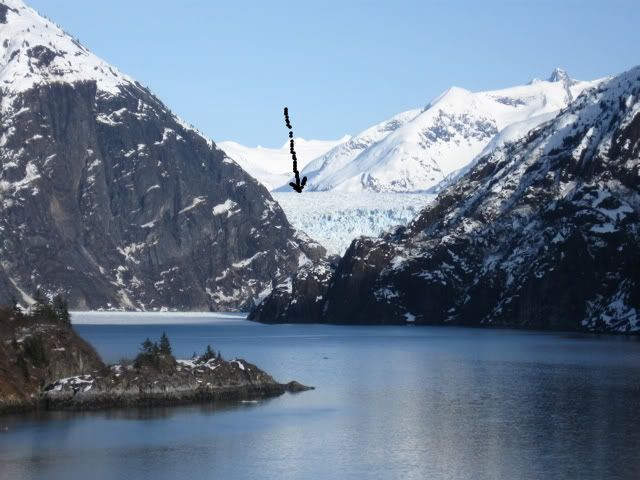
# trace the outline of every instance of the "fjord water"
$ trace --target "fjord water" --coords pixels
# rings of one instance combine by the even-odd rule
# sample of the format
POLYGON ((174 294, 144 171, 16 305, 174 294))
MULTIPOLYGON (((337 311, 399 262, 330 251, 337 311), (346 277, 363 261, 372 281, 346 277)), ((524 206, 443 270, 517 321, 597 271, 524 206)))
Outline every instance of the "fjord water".
POLYGON ((214 478, 241 479, 560 479, 640 478, 640 341, 636 338, 444 327, 359 327, 316 325, 261 325, 235 318, 144 316, 145 325, 76 325, 76 329, 111 363, 135 354, 141 340, 167 332, 177 355, 184 358, 210 344, 227 358, 242 357, 265 369, 281 381, 295 380, 317 386, 316 390, 253 403, 79 413, 51 413, 0 417, 0 479, 119 479, 185 479, 214 478), (197 324, 172 324, 192 320, 197 324))

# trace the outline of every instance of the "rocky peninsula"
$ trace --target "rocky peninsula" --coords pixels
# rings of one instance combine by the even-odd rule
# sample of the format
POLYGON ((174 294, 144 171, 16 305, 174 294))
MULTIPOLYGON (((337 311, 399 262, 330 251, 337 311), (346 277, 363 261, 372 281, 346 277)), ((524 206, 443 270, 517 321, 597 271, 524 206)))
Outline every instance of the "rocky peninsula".
POLYGON ((75 410, 176 405, 201 402, 251 400, 278 396, 286 392, 294 392, 312 389, 296 382, 281 384, 258 367, 242 359, 226 360, 208 348, 203 354, 187 360, 177 359, 173 356, 168 338, 163 335, 158 344, 146 339, 136 360, 107 366, 92 346, 84 340, 73 330, 64 300, 58 298, 51 302, 40 298, 27 315, 17 305, 0 309, 0 414, 19 411, 64 409, 75 410))

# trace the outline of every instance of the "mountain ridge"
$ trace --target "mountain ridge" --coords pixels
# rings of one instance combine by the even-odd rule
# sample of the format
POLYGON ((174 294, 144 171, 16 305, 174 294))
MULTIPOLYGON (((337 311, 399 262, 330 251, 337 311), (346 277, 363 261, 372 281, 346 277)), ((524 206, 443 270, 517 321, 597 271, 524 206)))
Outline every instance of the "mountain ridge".
POLYGON ((64 294, 73 309, 186 310, 235 310, 248 308, 303 262, 324 256, 324 248, 294 229, 267 190, 203 136, 170 111, 152 92, 89 52, 73 38, 21 2, 2 0, 0 35, 0 116, 0 203, 3 213, 0 217, 0 299, 7 302, 12 296, 24 303, 30 303, 30 294, 39 289, 46 295, 64 294))
MULTIPOLYGON (((279 148, 269 148, 260 146, 254 147, 247 147, 236 142, 230 141, 217 142, 217 146, 224 151, 227 156, 237 162, 241 167, 264 185, 270 191, 290 181, 293 176, 289 141, 288 140, 279 148)), ((305 167, 310 161, 336 146, 349 140, 350 136, 346 135, 336 140, 308 140, 298 137, 294 138, 297 154, 299 168, 305 167)))
POLYGON ((557 113, 584 89, 598 84, 601 80, 591 82, 567 81, 560 79, 554 82, 544 81, 533 84, 477 93, 458 87, 451 87, 433 100, 413 118, 353 156, 339 168, 328 173, 303 171, 309 178, 309 189, 314 190, 422 192, 431 190, 449 175, 467 165, 483 151, 493 138, 506 128, 517 122, 528 121, 529 128, 539 125, 534 119, 541 121, 548 119, 544 115, 557 113))
POLYGON ((290 289, 277 288, 249 315, 252 319, 268 322, 300 322, 485 325, 543 329, 629 333, 640 332, 640 170, 640 66, 585 91, 553 119, 528 132, 522 139, 502 145, 475 161, 468 171, 445 189, 406 227, 400 227, 375 238, 355 239, 331 275, 321 275, 324 266, 320 262, 317 273, 310 265, 293 276, 290 289), (304 292, 310 284, 318 301, 312 305, 304 292), (297 307, 305 305, 304 318, 297 307))
MULTIPOLYGON (((476 158, 506 141, 514 141, 531 129, 554 117, 585 89, 594 87, 604 80, 580 81, 571 78, 565 70, 557 67, 546 80, 532 80, 529 84, 487 91, 475 92, 453 85, 422 107, 402 112, 351 137, 341 139, 325 152, 318 150, 301 155, 302 167, 301 175, 308 176, 308 191, 374 192, 422 193, 441 190, 456 173, 463 170, 476 158)), ((284 152, 242 146, 233 142, 222 142, 222 148, 251 174, 262 180, 271 191, 286 192, 290 189, 284 152)))

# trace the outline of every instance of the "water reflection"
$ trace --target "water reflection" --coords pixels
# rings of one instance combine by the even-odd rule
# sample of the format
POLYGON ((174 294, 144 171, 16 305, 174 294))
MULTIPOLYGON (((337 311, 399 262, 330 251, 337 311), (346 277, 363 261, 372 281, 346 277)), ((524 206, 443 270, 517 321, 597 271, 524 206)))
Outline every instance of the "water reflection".
MULTIPOLYGON (((640 408, 640 344, 623 338, 459 329, 304 326, 244 327, 240 324, 219 326, 172 326, 170 336, 178 349, 191 351, 202 342, 215 344, 232 356, 244 356, 282 380, 295 379, 314 384, 318 390, 252 403, 206 404, 189 407, 117 410, 71 414, 62 412, 0 419, 0 425, 9 425, 9 432, 0 433, 0 478, 76 478, 79 472, 90 472, 92 478, 244 478, 453 479, 640 478, 640 408)), ((94 326, 83 331, 104 355, 121 355, 135 343, 142 332, 121 327, 94 326), (112 339, 122 337, 121 347, 112 339)))
POLYGON ((12 414, 0 417, 0 431, 13 431, 18 429, 33 428, 40 431, 34 424, 40 422, 57 422, 55 428, 67 425, 69 420, 76 421, 85 418, 111 420, 127 420, 132 421, 166 419, 179 415, 196 412, 203 415, 211 415, 229 410, 253 408, 265 404, 272 399, 267 398, 258 400, 244 401, 229 401, 207 402, 191 405, 163 406, 107 409, 103 410, 88 410, 75 412, 71 411, 41 411, 12 414))

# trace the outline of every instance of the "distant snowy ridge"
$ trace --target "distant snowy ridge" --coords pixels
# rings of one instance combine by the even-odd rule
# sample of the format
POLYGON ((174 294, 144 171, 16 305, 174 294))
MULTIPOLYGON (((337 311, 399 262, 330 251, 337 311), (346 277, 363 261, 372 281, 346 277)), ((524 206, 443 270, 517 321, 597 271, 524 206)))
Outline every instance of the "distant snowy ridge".
MULTIPOLYGON (((339 172, 344 168, 348 168, 351 161, 356 158, 363 152, 383 139, 387 136, 412 120, 422 111, 417 109, 401 113, 387 120, 367 129, 356 136, 341 144, 336 146, 325 154, 315 159, 303 168, 302 175, 306 175, 311 183, 315 183, 323 177, 334 175, 339 172)), ((327 190, 311 184, 309 190, 327 190)), ((277 191, 286 191, 286 184, 277 189, 277 191)))
MULTIPOLYGON (((287 184, 292 178, 292 161, 289 149, 288 139, 281 148, 249 147, 230 141, 218 142, 217 146, 225 152, 227 156, 236 162, 246 171, 271 191, 282 184, 287 184)), ((295 138, 298 167, 303 168, 312 160, 322 155, 336 146, 349 140, 350 136, 346 135, 338 140, 306 140, 302 138, 295 138)))
MULTIPOLYGON (((573 80, 562 69, 556 69, 547 81, 534 81, 527 85, 491 91, 474 93, 454 86, 439 96, 423 109, 407 111, 370 128, 340 144, 308 164, 301 172, 308 177, 308 189, 317 191, 372 192, 417 192, 430 190, 456 171, 463 169, 475 158, 507 142, 515 141, 532 129, 553 118, 584 90, 600 83, 603 79, 589 82, 573 80)), ((286 191, 287 185, 283 184, 276 191, 286 191)))

